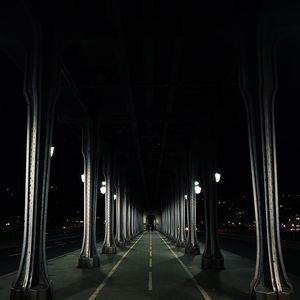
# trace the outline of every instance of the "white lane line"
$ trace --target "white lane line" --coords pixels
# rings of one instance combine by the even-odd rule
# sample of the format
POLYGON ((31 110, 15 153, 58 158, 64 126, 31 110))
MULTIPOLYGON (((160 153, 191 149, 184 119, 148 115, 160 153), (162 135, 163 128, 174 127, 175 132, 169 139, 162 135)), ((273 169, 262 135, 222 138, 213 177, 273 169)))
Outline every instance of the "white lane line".
POLYGON ((152 268, 152 258, 150 258, 149 261, 149 268, 152 268))
POLYGON ((202 296, 205 300, 212 300, 205 290, 200 286, 196 280, 193 275, 190 271, 177 255, 163 239, 159 233, 159 235, 160 237, 167 247, 172 253, 175 257, 186 272, 193 282, 199 291, 202 296))
POLYGON ((11 257, 22 255, 21 254, 23 253, 15 253, 17 254, 12 254, 8 256, 11 257))
POLYGON ((149 272, 148 288, 149 291, 152 291, 152 272, 149 272))
POLYGON ((149 251, 149 256, 152 257, 152 251, 149 251))
POLYGON ((96 298, 102 289, 104 288, 108 281, 112 276, 116 270, 122 262, 124 259, 133 248, 143 236, 145 234, 143 233, 128 250, 121 258, 116 264, 105 278, 102 283, 98 286, 94 293, 88 298, 88 300, 92 300, 96 299, 96 298))

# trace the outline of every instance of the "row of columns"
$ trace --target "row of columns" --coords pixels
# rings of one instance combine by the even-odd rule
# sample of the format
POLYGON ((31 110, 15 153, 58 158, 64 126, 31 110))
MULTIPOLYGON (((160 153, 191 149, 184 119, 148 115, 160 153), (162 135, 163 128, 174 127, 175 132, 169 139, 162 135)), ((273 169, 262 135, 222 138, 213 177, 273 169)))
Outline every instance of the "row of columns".
MULTIPOLYGON (((275 114, 274 110, 276 94, 278 88, 276 58, 277 36, 271 31, 267 19, 256 26, 250 22, 244 29, 241 50, 241 56, 239 78, 240 89, 246 109, 250 158, 256 225, 256 233, 257 249, 255 270, 253 279, 250 285, 250 299, 264 299, 268 300, 293 299, 294 290, 286 274, 281 249, 278 195, 275 129, 275 114)), ((185 246, 186 252, 198 254, 199 250, 196 235, 195 208, 195 196, 193 190, 193 186, 195 179, 194 170, 190 163, 196 165, 194 161, 189 161, 188 172, 178 179, 183 183, 178 185, 176 193, 170 193, 171 197, 162 205, 162 232, 173 242, 180 246, 185 246), (182 234, 184 227, 188 228, 188 233, 182 234)), ((205 228, 206 236, 205 247, 202 257, 202 268, 220 269, 224 267, 224 259, 219 247, 216 231, 217 231, 217 187, 214 181, 213 176, 215 166, 212 147, 209 139, 204 142, 206 149, 203 154, 203 180, 202 184, 205 203, 205 228)))
MULTIPOLYGON (((26 164, 26 185, 23 245, 20 263, 17 277, 11 289, 10 299, 53 299, 52 286, 48 276, 46 256, 46 232, 48 197, 50 170, 53 123, 56 103, 59 93, 61 67, 59 49, 52 35, 48 35, 48 30, 44 31, 35 23, 34 30, 35 35, 31 52, 28 52, 26 65, 24 93, 27 101, 27 141, 26 164)), ((78 268, 100 267, 100 259, 96 244, 96 225, 97 195, 99 191, 99 158, 103 157, 103 170, 106 183, 105 206, 105 235, 102 253, 108 254, 117 252, 117 247, 129 242, 143 229, 141 208, 135 203, 130 195, 130 186, 126 184, 112 167, 112 159, 109 151, 101 153, 99 139, 93 117, 91 114, 81 121, 82 133, 82 152, 84 160, 84 225, 83 240, 78 262, 78 268), (113 194, 117 195, 115 200, 113 194), (115 204, 117 208, 115 215, 115 204)))
MULTIPOLYGON (((242 33, 246 38, 241 49, 240 87, 246 108, 256 224, 257 250, 255 273, 251 286, 251 299, 292 299, 293 289, 287 277, 282 256, 280 243, 275 130, 274 111, 274 103, 277 90, 276 61, 276 39, 263 21, 258 25, 250 22, 251 26, 242 33)), ((20 265, 16 281, 11 290, 11 299, 52 299, 52 292, 46 266, 45 241, 50 163, 50 152, 54 112, 60 84, 60 53, 59 48, 50 30, 43 30, 29 12, 29 18, 32 22, 33 34, 31 49, 27 54, 24 91, 27 103, 27 138, 25 216, 23 246, 20 265)), ((183 181, 164 205, 162 211, 162 230, 172 241, 181 246, 185 245, 187 253, 199 253, 196 232, 196 204, 194 190, 195 172, 193 159, 189 158, 184 179, 178 179, 183 181)), ((99 266, 99 260, 95 244, 95 219, 97 184, 97 170, 94 157, 95 145, 92 137, 84 137, 85 168, 86 180, 84 194, 84 215, 85 219, 83 244, 79 260, 79 267, 99 266)), ((207 172, 204 185, 206 221, 206 244, 202 261, 203 268, 223 268, 223 258, 218 246, 216 234, 216 223, 215 192, 211 177, 213 173, 207 172)), ((117 243, 121 243, 135 236, 142 228, 141 214, 128 195, 123 189, 117 193, 124 193, 122 203, 118 204, 117 215, 117 243), (122 206, 123 214, 119 213, 122 206), (126 219, 120 219, 126 215, 126 219)), ((107 161, 104 170, 107 187, 105 211, 106 215, 106 230, 103 253, 114 253, 116 248, 114 232, 114 208, 112 172, 111 167, 107 161)), ((88 129, 93 125, 87 125, 88 129)), ((207 167, 208 171, 213 167, 207 167)))
MULTIPOLYGON (((161 231, 178 247, 185 247, 185 253, 199 255, 200 249, 197 239, 196 216, 196 202, 195 183, 197 180, 196 174, 197 174, 195 159, 192 150, 190 150, 186 163, 178 174, 182 174, 176 181, 172 183, 173 189, 172 196, 165 201, 162 206, 162 224, 161 231)), ((205 217, 206 239, 205 248, 202 257, 202 268, 205 269, 211 268, 216 269, 224 269, 224 259, 219 248, 216 229, 216 220, 217 216, 216 205, 217 201, 215 195, 212 191, 215 189, 217 184, 214 179, 214 173, 211 168, 207 168, 205 174, 209 179, 204 182, 203 189, 205 204, 205 217)))

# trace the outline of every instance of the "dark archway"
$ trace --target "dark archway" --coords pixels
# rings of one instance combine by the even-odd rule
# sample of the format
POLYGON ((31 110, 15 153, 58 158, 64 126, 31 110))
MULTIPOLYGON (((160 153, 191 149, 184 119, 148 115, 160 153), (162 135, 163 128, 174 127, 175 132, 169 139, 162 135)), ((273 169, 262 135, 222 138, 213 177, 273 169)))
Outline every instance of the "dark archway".
POLYGON ((146 229, 149 230, 156 230, 156 217, 153 215, 148 215, 146 218, 146 229))

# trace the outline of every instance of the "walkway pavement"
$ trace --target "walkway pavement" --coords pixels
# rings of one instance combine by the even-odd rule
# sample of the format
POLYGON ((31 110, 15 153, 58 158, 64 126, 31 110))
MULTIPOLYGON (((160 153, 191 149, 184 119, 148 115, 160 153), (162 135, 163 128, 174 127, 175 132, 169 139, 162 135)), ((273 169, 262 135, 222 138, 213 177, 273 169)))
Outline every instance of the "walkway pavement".
MULTIPOLYGON (((110 299, 118 300, 169 299, 178 299, 191 300, 195 299, 240 300, 249 299, 248 291, 254 268, 254 261, 243 258, 229 252, 223 251, 225 257, 226 269, 221 271, 201 271, 201 256, 185 255, 183 249, 177 249, 167 242, 165 238, 156 232, 144 232, 136 241, 116 255, 101 255, 101 268, 86 270, 76 268, 79 250, 48 261, 50 277, 53 283, 54 300, 91 300, 95 299, 99 300, 110 299)), ((16 275, 0 277, 0 299, 9 299, 9 293, 10 287, 16 275)), ((290 276, 296 290, 296 299, 300 299, 300 277, 290 276)), ((202 251, 203 251, 203 244, 199 243, 202 251)))

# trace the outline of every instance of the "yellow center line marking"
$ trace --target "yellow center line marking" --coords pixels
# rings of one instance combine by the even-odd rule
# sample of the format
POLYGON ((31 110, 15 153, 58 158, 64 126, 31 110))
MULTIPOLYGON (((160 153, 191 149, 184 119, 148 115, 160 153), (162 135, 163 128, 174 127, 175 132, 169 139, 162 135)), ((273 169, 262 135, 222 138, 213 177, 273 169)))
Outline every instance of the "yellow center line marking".
POLYGON ((149 272, 148 288, 149 291, 152 291, 152 272, 149 272))
POLYGON ((196 280, 193 275, 187 267, 181 260, 177 255, 170 247, 166 242, 161 236, 159 233, 159 236, 165 244, 170 251, 175 257, 186 272, 187 274, 191 279, 196 287, 199 291, 201 295, 204 299, 205 300, 212 300, 205 290, 200 286, 196 280))
POLYGON ((98 286, 94 293, 88 298, 88 300, 92 300, 96 299, 96 298, 100 292, 105 286, 110 278, 114 273, 117 269, 124 259, 133 248, 139 241, 143 236, 145 234, 143 233, 135 243, 125 252, 121 258, 116 264, 105 278, 102 283, 98 286))

